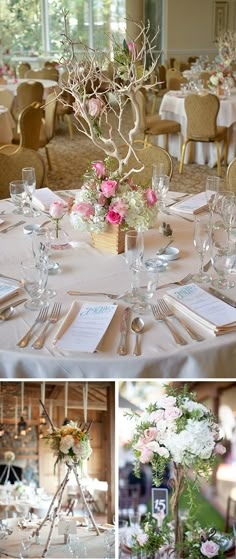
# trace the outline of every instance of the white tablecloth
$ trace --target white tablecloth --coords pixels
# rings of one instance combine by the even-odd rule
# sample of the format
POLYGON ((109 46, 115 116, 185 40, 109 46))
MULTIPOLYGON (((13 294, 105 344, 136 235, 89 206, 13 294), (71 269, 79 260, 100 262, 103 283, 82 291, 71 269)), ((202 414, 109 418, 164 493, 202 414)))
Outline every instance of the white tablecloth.
MULTIPOLYGON (((228 134, 229 147, 228 154, 228 163, 236 156, 236 128, 234 124, 236 121, 236 93, 234 92, 229 98, 220 98, 220 108, 217 120, 218 125, 229 127, 228 134)), ((171 91, 164 95, 160 107, 160 111, 161 118, 172 119, 180 123, 183 139, 186 139, 186 132, 187 120, 184 106, 185 98, 181 92, 171 91)), ((208 164, 210 168, 216 166, 216 149, 214 143, 209 144, 205 143, 194 143, 191 144, 193 145, 194 162, 201 164, 208 164)), ((179 137, 176 135, 169 135, 169 145, 168 149, 170 154, 175 157, 180 158, 180 148, 179 137)), ((188 148, 186 151, 185 163, 188 159, 188 148)))
MULTIPOLYGON (((26 332, 36 318, 36 313, 25 309, 23 305, 16 308, 13 316, 10 320, 0 323, 0 369, 2 378, 107 378, 147 377, 176 378, 212 378, 225 376, 234 378, 236 371, 236 332, 215 338, 212 334, 205 333, 205 341, 199 343, 193 341, 185 334, 189 342, 185 347, 177 346, 165 324, 156 322, 151 313, 144 316, 145 330, 141 337, 141 357, 132 356, 134 345, 134 335, 129 331, 128 338, 129 352, 127 356, 118 356, 117 349, 120 337, 119 329, 121 314, 126 305, 122 300, 118 300, 118 309, 104 337, 100 351, 93 354, 75 352, 62 355, 51 343, 74 298, 67 294, 67 290, 97 291, 121 293, 129 289, 129 274, 123 255, 114 255, 101 252, 92 247, 89 233, 82 234, 72 229, 66 215, 62 221, 63 228, 69 233, 73 246, 63 251, 57 251, 56 258, 61 267, 61 272, 49 278, 48 287, 53 287, 57 292, 56 300, 61 301, 62 309, 60 323, 49 327, 44 349, 34 350, 30 345, 23 349, 17 348, 16 343, 26 332)), ((174 232, 174 245, 180 249, 180 257, 168 265, 165 272, 160 273, 160 283, 180 279, 189 272, 197 271, 199 267, 199 258, 193 246, 193 224, 181 218, 161 214, 158 218, 159 225, 164 220, 169 222, 174 232)), ((31 238, 23 233, 23 225, 12 230, 5 235, 0 235, 1 250, 0 255, 0 272, 20 279, 20 261, 31 254, 31 238)), ((166 241, 155 228, 145 233, 145 256, 151 256, 166 241)), ((1 199, 0 210, 5 209, 4 226, 14 223, 20 218, 12 213, 13 207, 11 203, 1 199)), ((78 298, 81 303, 85 301, 109 301, 109 299, 99 296, 78 298)), ((46 220, 44 214, 34 221, 41 223, 46 220)), ((156 296, 163 296, 163 290, 158 290, 156 296)), ((26 223, 31 223, 32 219, 24 217, 26 223)), ((50 308, 55 299, 50 299, 50 308)), ((23 288, 19 296, 24 294, 23 288)))
POLYGON ((14 121, 8 109, 7 108, 0 105, 0 144, 9 144, 12 142, 13 134, 13 129, 15 125, 14 121))
POLYGON ((8 90, 12 92, 15 96, 17 93, 17 88, 21 83, 33 81, 38 81, 43 84, 44 89, 44 93, 45 95, 53 88, 59 85, 58 84, 57 82, 53 80, 44 79, 36 78, 38 79, 29 78, 27 79, 18 79, 17 81, 11 80, 6 84, 1 84, 1 89, 4 90, 8 90))

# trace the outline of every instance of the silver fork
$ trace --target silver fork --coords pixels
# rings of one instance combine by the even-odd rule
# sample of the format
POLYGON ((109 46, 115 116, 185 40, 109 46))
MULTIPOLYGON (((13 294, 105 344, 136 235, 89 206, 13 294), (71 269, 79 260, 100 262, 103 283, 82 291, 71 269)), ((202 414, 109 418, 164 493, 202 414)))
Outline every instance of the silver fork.
POLYGON ((165 284, 159 286, 155 289, 159 289, 167 287, 173 285, 184 285, 191 281, 193 274, 188 273, 185 277, 180 280, 169 282, 165 284))
POLYGON ((127 294, 127 290, 125 293, 119 294, 118 295, 109 293, 99 292, 87 292, 71 291, 66 292, 70 295, 78 296, 82 296, 99 295, 106 296, 111 299, 114 300, 119 299, 123 297, 127 294))
POLYGON ((44 305, 40 310, 40 311, 34 322, 28 331, 25 335, 16 345, 22 348, 23 348, 27 346, 33 330, 38 323, 42 323, 46 321, 48 312, 48 305, 44 305))
POLYGON ((187 341, 180 335, 174 327, 168 320, 164 313, 159 308, 158 304, 151 306, 154 318, 155 318, 155 320, 166 322, 165 323, 169 329, 177 344, 182 345, 186 345, 187 341))
POLYGON ((204 339, 203 337, 189 327, 184 320, 177 317, 175 313, 171 310, 164 299, 160 299, 158 302, 160 307, 160 310, 168 317, 175 317, 182 326, 187 332, 190 336, 190 337, 196 341, 203 341, 204 339))
POLYGON ((47 329, 51 323, 55 323, 58 321, 60 313, 61 308, 61 304, 59 303, 54 303, 50 316, 45 326, 42 331, 38 337, 32 345, 33 349, 41 349, 43 346, 45 341, 47 329))

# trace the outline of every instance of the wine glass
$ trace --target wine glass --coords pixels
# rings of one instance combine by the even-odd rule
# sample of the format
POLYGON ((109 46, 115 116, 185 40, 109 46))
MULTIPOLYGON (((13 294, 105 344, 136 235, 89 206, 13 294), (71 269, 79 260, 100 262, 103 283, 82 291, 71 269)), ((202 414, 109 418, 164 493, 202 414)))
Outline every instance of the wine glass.
POLYGON ((235 220, 236 214, 236 200, 235 195, 232 191, 228 191, 223 193, 223 195, 221 199, 220 210, 221 208, 221 213, 224 225, 225 228, 227 232, 228 240, 230 240, 230 235, 234 220, 235 220))
POLYGON ((15 214, 22 214, 24 213, 23 209, 24 203, 25 190, 23 181, 19 180, 15 180, 15 181, 10 182, 9 189, 10 194, 12 202, 13 202, 16 208, 13 212, 15 214))
POLYGON ((35 260, 27 258, 21 262, 20 266, 24 288, 30 296, 31 300, 26 302, 24 306, 28 309, 33 310, 38 310, 46 303, 45 296, 45 292, 47 283, 48 275, 48 271, 47 260, 43 258, 36 263, 35 260))
POLYGON ((220 178, 217 176, 208 176, 206 180, 206 185, 205 190, 208 207, 210 211, 210 222, 212 226, 212 224, 213 216, 216 206, 218 198, 220 185, 220 178))
POLYGON ((27 211, 27 215, 29 216, 36 217, 40 215, 40 212, 33 209, 32 202, 32 197, 36 187, 36 182, 35 169, 32 167, 27 167, 22 169, 22 179, 24 184, 25 192, 29 200, 29 210, 27 211))
POLYGON ((156 194, 158 198, 158 207, 162 210, 166 209, 165 208, 165 201, 169 188, 170 177, 167 175, 163 174, 159 174, 159 166, 153 165, 152 168, 153 169, 152 176, 152 187, 156 194))
POLYGON ((236 247, 234 243, 227 240, 221 241, 213 242, 212 249, 212 258, 211 256, 212 264, 214 269, 218 275, 218 278, 214 279, 212 282, 213 285, 220 288, 227 289, 234 287, 235 283, 229 280, 228 276, 231 271, 233 266, 236 259, 236 247))
POLYGON ((193 275, 192 280, 200 283, 209 282, 211 278, 204 272, 203 267, 204 255, 209 249, 211 245, 211 229, 209 220, 209 216, 195 216, 194 233, 194 245, 200 257, 200 269, 198 274, 193 275))

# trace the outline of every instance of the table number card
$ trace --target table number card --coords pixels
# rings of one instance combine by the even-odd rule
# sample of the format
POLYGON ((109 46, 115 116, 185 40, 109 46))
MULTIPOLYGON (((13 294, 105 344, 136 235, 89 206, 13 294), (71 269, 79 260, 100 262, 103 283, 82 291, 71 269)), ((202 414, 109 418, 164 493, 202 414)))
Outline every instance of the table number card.
MULTIPOLYGON (((60 331, 57 335, 56 346, 60 349, 65 350, 85 352, 91 353, 95 352, 113 317, 117 308, 117 305, 102 303, 86 303, 88 304, 83 304, 73 321, 60 337, 60 331)), ((64 323, 65 324, 67 319, 69 319, 70 311, 64 323)))
POLYGON ((61 535, 67 536, 70 534, 76 534, 77 532, 76 520, 74 519, 60 519, 58 525, 58 534, 61 535))
POLYGON ((164 488, 153 488, 152 491, 152 513, 155 517, 155 515, 163 514, 163 516, 167 516, 168 512, 168 490, 164 488))

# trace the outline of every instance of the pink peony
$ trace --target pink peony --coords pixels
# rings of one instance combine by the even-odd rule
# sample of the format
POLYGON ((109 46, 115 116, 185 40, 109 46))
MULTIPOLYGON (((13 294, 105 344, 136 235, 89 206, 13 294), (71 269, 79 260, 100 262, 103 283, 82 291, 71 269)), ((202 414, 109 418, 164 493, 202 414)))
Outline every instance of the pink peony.
POLYGON ((107 213, 106 220, 110 223, 115 225, 119 225, 122 222, 123 218, 120 214, 112 210, 109 210, 108 215, 107 213))
POLYGON ((206 540, 206 541, 202 543, 200 550, 203 555, 209 558, 210 558, 214 557, 218 555, 219 547, 219 545, 214 542, 210 540, 206 540))
POLYGON ((182 414, 181 410, 179 408, 175 407, 167 407, 164 414, 164 419, 175 419, 181 416, 182 414))
POLYGON ((149 188, 144 191, 144 195, 148 206, 152 206, 156 204, 157 200, 157 197, 154 191, 150 188, 149 188))
POLYGON ((217 443, 215 447, 214 452, 216 454, 222 455, 225 454, 226 450, 226 449, 221 443, 217 443))
POLYGON ((144 546, 148 539, 148 538, 147 534, 143 533, 141 533, 137 535, 137 542, 138 542, 140 546, 144 546))
POLYGON ((147 463, 151 461, 153 457, 153 451, 145 447, 141 452, 140 458, 139 459, 141 463, 147 463))
POLYGON ((88 109, 89 115, 93 118, 97 118, 100 114, 103 108, 104 104, 102 100, 97 98, 90 98, 88 102, 88 109))
POLYGON ((77 202, 73 207, 73 211, 77 211, 81 213, 85 218, 89 219, 90 217, 90 216, 94 215, 94 209, 92 205, 92 204, 84 202, 77 202))
POLYGON ((54 201, 50 206, 49 210, 50 216, 54 219, 60 219, 64 216, 65 212, 64 202, 60 201, 54 201))
POLYGON ((101 190, 105 197, 109 198, 115 195, 116 189, 118 184, 117 181, 111 180, 107 179, 109 180, 106 180, 102 181, 101 186, 101 190))
POLYGON ((151 427, 151 428, 145 430, 144 432, 145 440, 147 443, 156 439, 158 432, 156 428, 155 427, 151 427))
POLYGON ((92 167, 94 168, 96 172, 96 176, 99 178, 105 177, 106 170, 105 167, 104 163, 101 161, 95 161, 91 163, 92 167))

